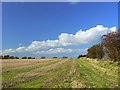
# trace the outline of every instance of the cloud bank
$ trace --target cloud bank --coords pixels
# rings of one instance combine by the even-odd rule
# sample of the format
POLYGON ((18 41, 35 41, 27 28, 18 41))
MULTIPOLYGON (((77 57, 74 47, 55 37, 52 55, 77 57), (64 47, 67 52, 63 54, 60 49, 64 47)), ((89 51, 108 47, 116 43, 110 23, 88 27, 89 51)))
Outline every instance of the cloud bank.
POLYGON ((108 33, 109 32, 113 32, 117 31, 116 27, 110 27, 112 28, 105 27, 102 25, 98 25, 95 27, 93 27, 87 30, 80 30, 74 34, 65 33, 61 33, 58 37, 58 39, 54 40, 38 41, 33 41, 30 45, 26 46, 21 46, 15 49, 7 49, 2 51, 3 56, 4 54, 19 53, 23 53, 27 52, 35 54, 52 54, 67 53, 72 53, 76 51, 79 52, 79 50, 67 48, 67 46, 74 46, 87 44, 91 43, 100 42, 101 36, 108 33), (64 48, 61 48, 62 47, 64 48))

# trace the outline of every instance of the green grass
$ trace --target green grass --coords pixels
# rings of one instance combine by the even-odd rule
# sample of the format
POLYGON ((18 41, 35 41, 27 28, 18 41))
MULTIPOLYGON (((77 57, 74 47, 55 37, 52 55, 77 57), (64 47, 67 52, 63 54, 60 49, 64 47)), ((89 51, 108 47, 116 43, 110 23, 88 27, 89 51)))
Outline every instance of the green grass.
MULTIPOLYGON (((78 67, 80 72, 80 76, 79 76, 81 81, 84 83, 86 83, 86 87, 89 86, 92 88, 102 88, 113 87, 117 85, 117 78, 115 78, 115 75, 111 76, 113 75, 108 75, 107 72, 109 71, 103 72, 102 71, 100 68, 102 67, 98 67, 96 68, 91 65, 90 62, 86 62, 86 60, 84 59, 80 59, 78 63, 79 63, 79 66, 78 67), (111 80, 112 78, 112 82, 111 80)), ((117 76, 117 73, 113 73, 116 74, 117 76)))
MULTIPOLYGON (((28 64, 27 68, 23 65, 19 68, 16 67, 15 70, 12 66, 11 68, 6 66, 6 67, 4 66, 2 77, 3 81, 3 88, 118 88, 118 63, 107 60, 94 60, 85 58, 82 58, 78 59, 67 59, 59 60, 54 59, 49 61, 44 62, 34 63, 34 65, 28 64)), ((7 62, 3 62, 3 66, 5 63, 7 62)), ((12 63, 11 61, 10 63, 12 63)))

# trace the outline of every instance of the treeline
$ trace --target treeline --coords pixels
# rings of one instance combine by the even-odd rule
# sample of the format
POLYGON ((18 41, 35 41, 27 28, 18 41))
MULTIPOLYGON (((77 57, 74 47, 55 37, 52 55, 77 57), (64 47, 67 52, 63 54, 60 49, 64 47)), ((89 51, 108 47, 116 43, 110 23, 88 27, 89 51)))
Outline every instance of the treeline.
POLYGON ((108 58, 109 60, 116 61, 120 60, 120 31, 116 32, 112 32, 102 36, 101 39, 101 43, 93 46, 88 49, 87 52, 88 52, 86 56, 86 57, 95 59, 96 58, 100 59, 103 58, 108 58))
MULTIPOLYGON (((6 55, 4 56, 0 56, 0 59, 20 59, 19 57, 15 56, 6 55)), ((25 56, 21 58, 22 59, 35 59, 35 57, 29 57, 25 56)))
POLYGON ((35 57, 29 57, 26 56, 22 57, 22 59, 35 59, 35 57))
POLYGON ((6 55, 4 56, 0 56, 0 59, 19 59, 19 57, 15 56, 6 55))
MULTIPOLYGON (((34 57, 30 57, 24 56, 20 58, 20 57, 8 55, 3 55, 5 56, 0 56, 0 59, 37 59, 34 57)), ((45 56, 41 56, 40 59, 45 59, 46 57, 45 56)), ((63 58, 69 58, 66 56, 62 56, 64 57, 60 57, 63 58)), ((54 58, 60 58, 58 57, 54 56, 56 57, 51 57, 54 58)))

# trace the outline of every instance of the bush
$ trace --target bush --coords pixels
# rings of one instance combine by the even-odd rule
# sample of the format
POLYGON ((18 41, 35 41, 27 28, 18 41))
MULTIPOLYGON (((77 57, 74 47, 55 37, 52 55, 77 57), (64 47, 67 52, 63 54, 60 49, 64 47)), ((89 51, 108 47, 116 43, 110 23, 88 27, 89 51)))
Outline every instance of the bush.
POLYGON ((28 59, 32 59, 32 57, 28 57, 28 59))
POLYGON ((33 57, 28 57, 28 59, 36 59, 33 57))
POLYGON ((14 56, 9 56, 8 60, 9 59, 15 59, 14 56))
POLYGON ((86 57, 86 55, 82 55, 82 54, 78 56, 78 58, 85 57, 86 57))
POLYGON ((10 59, 10 55, 6 55, 2 58, 6 59, 10 59))
POLYGON ((89 58, 94 58, 92 59, 98 58, 99 59, 103 58, 104 54, 103 49, 101 44, 96 44, 98 45, 95 45, 91 47, 86 51, 88 51, 87 56, 89 58))
POLYGON ((25 56, 23 57, 21 58, 23 59, 27 59, 27 57, 25 56))
POLYGON ((67 58, 69 57, 63 56, 63 58, 67 58))
POLYGON ((20 58, 16 56, 4 55, 6 56, 1 56, 2 59, 18 59, 20 58))
POLYGON ((105 51, 110 59, 116 61, 120 60, 120 31, 116 32, 112 32, 105 35, 103 35, 102 40, 102 44, 105 51))
POLYGON ((42 55, 41 59, 45 59, 47 57, 43 56, 42 55))
POLYGON ((16 56, 15 59, 19 59, 20 58, 16 56))
POLYGON ((52 57, 55 58, 59 58, 57 57, 52 57))

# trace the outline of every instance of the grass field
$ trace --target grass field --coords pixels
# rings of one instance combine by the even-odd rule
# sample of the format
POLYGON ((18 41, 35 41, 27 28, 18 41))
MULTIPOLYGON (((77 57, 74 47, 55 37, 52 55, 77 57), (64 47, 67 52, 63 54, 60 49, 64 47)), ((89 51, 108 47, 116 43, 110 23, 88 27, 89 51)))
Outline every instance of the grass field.
POLYGON ((25 60, 2 60, 2 82, 3 88, 118 88, 118 67, 117 62, 106 61, 100 60, 94 60, 85 58, 81 58, 79 59, 45 59, 39 60, 41 59, 25 60))

